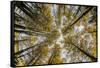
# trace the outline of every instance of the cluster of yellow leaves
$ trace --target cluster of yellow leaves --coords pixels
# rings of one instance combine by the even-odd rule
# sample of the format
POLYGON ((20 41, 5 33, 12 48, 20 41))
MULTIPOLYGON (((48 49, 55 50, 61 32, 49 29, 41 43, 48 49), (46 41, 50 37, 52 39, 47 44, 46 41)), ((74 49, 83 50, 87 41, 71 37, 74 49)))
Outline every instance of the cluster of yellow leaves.
MULTIPOLYGON (((45 27, 45 31, 49 31, 47 32, 51 31, 50 28, 51 28, 51 24, 53 21, 53 16, 52 18, 50 7, 52 5, 45 4, 41 6, 42 11, 43 15, 47 18, 46 20, 48 21, 44 21, 46 22, 46 25, 43 27, 45 27)), ((43 22, 43 23, 44 23, 45 22, 43 22)))
POLYGON ((42 56, 47 56, 48 54, 48 45, 44 45, 41 50, 41 53, 44 55, 42 56))
POLYGON ((62 60, 60 56, 58 55, 59 56, 55 56, 52 61, 52 64, 57 64, 62 63, 62 60))

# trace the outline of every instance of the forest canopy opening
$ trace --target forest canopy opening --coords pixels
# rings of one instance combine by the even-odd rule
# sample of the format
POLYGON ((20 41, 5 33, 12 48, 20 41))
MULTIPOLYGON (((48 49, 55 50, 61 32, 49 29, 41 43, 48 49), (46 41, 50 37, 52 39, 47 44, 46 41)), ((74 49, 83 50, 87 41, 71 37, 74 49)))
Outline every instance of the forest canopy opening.
POLYGON ((34 2, 22 1, 12 1, 11 4, 11 32, 12 30, 11 39, 11 66, 13 67, 22 66, 26 66, 45 65, 62 64, 73 63, 77 63, 92 62, 96 62, 97 60, 97 6, 78 5, 63 4, 45 3, 34 2))

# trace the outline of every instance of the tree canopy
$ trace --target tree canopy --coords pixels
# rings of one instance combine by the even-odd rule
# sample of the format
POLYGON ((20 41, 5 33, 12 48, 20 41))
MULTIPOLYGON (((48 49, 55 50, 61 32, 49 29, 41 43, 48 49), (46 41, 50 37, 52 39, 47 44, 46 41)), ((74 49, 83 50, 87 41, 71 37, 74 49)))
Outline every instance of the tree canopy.
POLYGON ((12 3, 14 7, 12 9, 13 16, 14 22, 13 20, 14 26, 14 45, 12 45, 12 47, 14 51, 13 53, 14 53, 12 57, 14 61, 13 65, 18 66, 40 65, 47 64, 60 64, 65 63, 84 62, 92 62, 97 61, 97 7, 95 6, 91 6, 73 5, 55 4, 37 3, 28 2, 20 1, 18 1, 12 2, 12 3))

